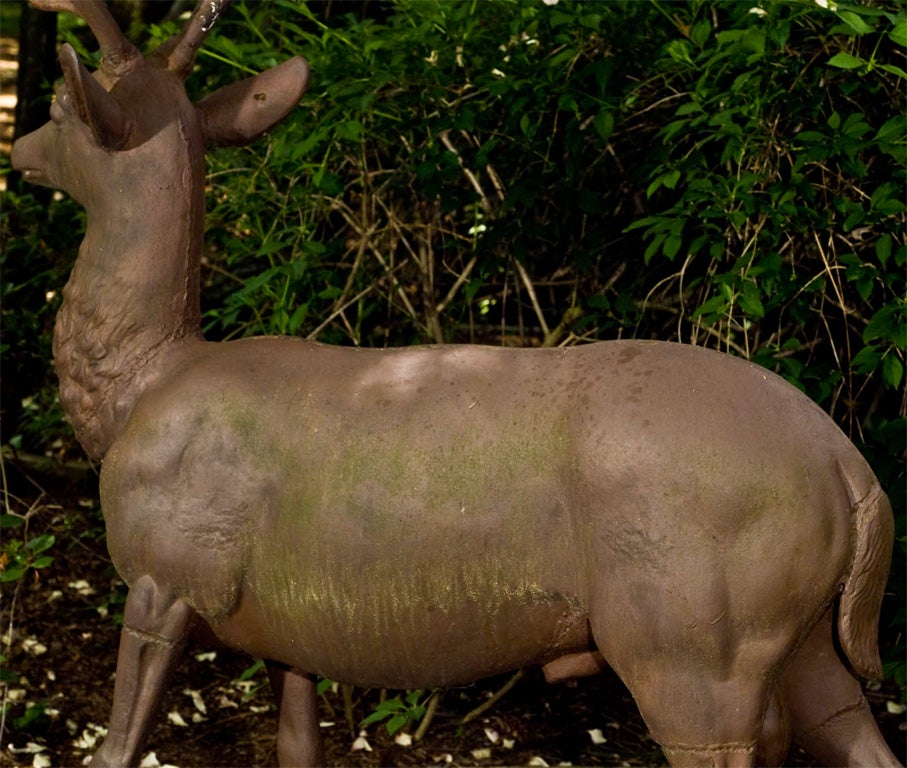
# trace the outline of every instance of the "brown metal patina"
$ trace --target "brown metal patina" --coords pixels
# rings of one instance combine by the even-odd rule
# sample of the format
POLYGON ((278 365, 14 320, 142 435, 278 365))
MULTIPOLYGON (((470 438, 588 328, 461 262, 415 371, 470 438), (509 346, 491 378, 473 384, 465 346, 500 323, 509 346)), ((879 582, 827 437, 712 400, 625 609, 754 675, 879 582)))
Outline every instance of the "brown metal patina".
POLYGON ((145 59, 121 33, 103 5, 85 0, 38 0, 39 8, 77 13, 88 22, 102 48, 102 67, 91 76, 68 45, 59 52, 64 76, 47 125, 15 143, 12 164, 30 180, 67 191, 87 208, 87 230, 57 319, 54 353, 64 407, 86 452, 102 461, 101 494, 111 556, 129 586, 109 733, 91 765, 135 765, 192 619, 200 616, 225 643, 266 659, 280 707, 278 751, 282 766, 323 763, 313 674, 362 685, 409 688, 457 684, 530 665, 542 665, 551 681, 595 673, 609 663, 623 679, 672 765, 746 766, 783 761, 791 736, 827 765, 896 765, 849 670, 878 679, 877 623, 893 538, 891 507, 868 465, 826 414, 786 382, 756 365, 703 349, 669 343, 617 341, 559 350, 517 350, 470 346, 346 350, 284 337, 207 344, 199 331, 199 262, 204 230, 204 147, 248 142, 285 117, 307 85, 308 66, 298 57, 191 104, 183 87, 201 41, 225 2, 202 2, 183 32, 145 59))

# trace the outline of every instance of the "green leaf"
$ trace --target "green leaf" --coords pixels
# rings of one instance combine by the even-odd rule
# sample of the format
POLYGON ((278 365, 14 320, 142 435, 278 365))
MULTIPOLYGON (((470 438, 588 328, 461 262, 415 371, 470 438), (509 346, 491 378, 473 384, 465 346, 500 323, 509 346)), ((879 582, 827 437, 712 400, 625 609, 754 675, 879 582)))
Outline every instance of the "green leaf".
POLYGON ((887 64, 883 64, 878 67, 885 71, 895 75, 903 79, 907 79, 907 71, 895 65, 887 64))
POLYGON ((34 554, 38 554, 50 548, 55 542, 55 536, 51 534, 43 534, 41 535, 29 540, 25 547, 26 550, 34 554))
POLYGON ((705 111, 699 101, 691 100, 681 105, 674 114, 679 117, 697 113, 702 113, 705 111))
POLYGON ((7 528, 18 527, 24 524, 24 518, 17 515, 5 514, 0 514, 0 528, 7 528))
POLYGON ((608 142, 613 132, 615 121, 613 111, 606 109, 601 109, 597 115, 593 124, 599 136, 603 142, 608 142))
POLYGON ((747 29, 742 41, 745 46, 759 56, 763 55, 765 50, 765 43, 766 37, 765 30, 761 27, 754 26, 747 29))
POLYGON ((874 313, 863 332, 863 341, 868 344, 878 339, 882 339, 891 342, 901 349, 907 348, 907 325, 902 322, 901 308, 896 303, 891 303, 874 313))
POLYGON ((377 722, 379 722, 387 717, 389 713, 386 711, 381 711, 375 710, 360 722, 360 727, 366 727, 377 722))
POLYGON ((706 18, 694 24, 689 34, 690 39, 701 49, 708 39, 711 29, 711 24, 706 18))
POLYGON ((744 284, 743 289, 738 299, 738 303, 741 309, 748 315, 759 318, 763 318, 765 313, 761 298, 761 293, 757 284, 753 282, 748 282, 744 284))
POLYGON ((843 10, 837 12, 838 17, 842 20, 857 34, 867 34, 872 32, 873 28, 866 23, 859 15, 851 11, 843 10))
POLYGON ((406 725, 408 718, 406 714, 396 714, 386 723, 386 728, 389 735, 393 735, 405 725, 406 725))
POLYGON ((259 659, 252 665, 244 670, 241 674, 239 679, 244 681, 250 679, 256 675, 260 670, 264 668, 265 664, 263 660, 259 659))
POLYGON ((900 359, 893 353, 889 353, 882 359, 882 377, 886 384, 892 389, 898 390, 904 373, 904 367, 900 359))
POLYGON ((886 143, 904 140, 907 133, 907 118, 903 115, 896 115, 885 122, 879 129, 873 138, 873 142, 886 143))
POLYGON ((827 61, 828 65, 843 69, 850 70, 864 66, 867 63, 862 59, 845 52, 840 52, 827 61))
POLYGON ((674 258, 679 251, 682 244, 682 237, 671 233, 665 240, 663 248, 663 253, 667 259, 673 261, 674 258))
POLYGON ((357 142, 361 140, 364 130, 363 124, 357 120, 348 120, 337 125, 336 130, 337 137, 342 140, 357 142))
POLYGON ((885 233, 876 241, 875 246, 876 256, 883 267, 886 265, 891 254, 892 246, 892 235, 888 233, 885 233))
POLYGON ((674 169, 663 175, 663 185, 669 189, 674 189, 681 177, 681 173, 678 169, 674 169))
POLYGON ((820 143, 828 140, 827 136, 823 133, 816 131, 805 130, 796 134, 797 139, 806 143, 820 143))
POLYGON ((722 295, 714 296, 703 303, 693 314, 693 319, 715 314, 722 314, 726 312, 728 304, 727 298, 722 295))
POLYGON ((654 238, 647 247, 644 253, 644 264, 648 265, 651 259, 659 250, 666 237, 666 233, 660 233, 654 238))
POLYGON ((692 65, 694 63, 691 57, 691 46, 686 40, 673 40, 666 45, 665 49, 668 54, 675 62, 683 64, 692 65))
POLYGON ((4 570, 0 576, 0 582, 7 582, 17 580, 24 574, 26 569, 24 565, 11 565, 4 570))
POLYGON ((907 19, 901 18, 894 24, 893 28, 889 31, 888 35, 891 40, 902 47, 907 48, 907 19))
POLYGON ((881 353, 879 349, 876 345, 868 344, 855 355, 851 362, 851 367, 856 373, 863 374, 867 374, 872 372, 877 369, 881 359, 881 353))

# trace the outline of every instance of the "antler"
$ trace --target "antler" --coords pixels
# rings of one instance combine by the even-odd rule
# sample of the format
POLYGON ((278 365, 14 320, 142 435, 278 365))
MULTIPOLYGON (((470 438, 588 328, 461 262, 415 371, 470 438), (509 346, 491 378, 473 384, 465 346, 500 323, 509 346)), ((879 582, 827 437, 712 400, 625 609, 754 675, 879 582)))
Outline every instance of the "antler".
POLYGON ((86 22, 94 35, 101 49, 101 69, 108 75, 114 78, 118 78, 128 73, 136 62, 141 60, 141 55, 137 48, 127 39, 103 2, 94 0, 29 0, 32 6, 46 11, 67 12, 75 14, 86 22))
MULTIPOLYGON (((69 12, 83 19, 88 25, 100 46, 101 52, 101 68, 105 74, 115 79, 127 74, 142 57, 140 52, 125 36, 102 0, 29 0, 32 6, 46 11, 69 12)), ((191 72, 197 52, 207 34, 220 14, 229 4, 231 0, 200 0, 191 18, 179 35, 160 46, 154 55, 164 58, 167 69, 185 80, 191 72)))
POLYGON ((166 57, 166 68, 184 80, 188 77, 191 72, 197 52, 207 34, 214 24, 220 14, 229 4, 232 0, 201 0, 190 20, 178 36, 164 44, 156 51, 154 55, 166 57))

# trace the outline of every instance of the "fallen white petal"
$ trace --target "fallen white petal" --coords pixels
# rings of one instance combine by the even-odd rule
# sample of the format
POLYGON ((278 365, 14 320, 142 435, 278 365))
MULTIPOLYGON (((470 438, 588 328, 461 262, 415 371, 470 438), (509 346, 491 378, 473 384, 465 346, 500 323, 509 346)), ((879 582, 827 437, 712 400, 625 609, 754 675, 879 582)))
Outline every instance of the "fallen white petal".
POLYGON ((88 723, 86 727, 79 738, 73 741, 77 748, 90 750, 95 748, 99 738, 104 738, 107 734, 107 728, 93 723, 88 723))
POLYGON ((180 727, 188 727, 188 725, 184 719, 178 711, 170 711, 167 716, 168 721, 173 724, 180 727))
POLYGON ((68 583, 69 588, 74 590, 79 594, 83 596, 90 596, 96 594, 96 590, 85 580, 79 580, 68 583))
POLYGON ((901 714, 907 711, 907 705, 899 703, 892 701, 886 701, 886 708, 888 713, 898 715, 896 714, 901 714))
POLYGON ((409 733, 403 732, 398 732, 394 740, 397 745, 405 747, 408 747, 412 745, 412 737, 409 733))
POLYGON ((366 738, 365 731, 362 731, 357 739, 353 743, 351 747, 351 751, 367 751, 371 753, 372 749, 366 738))
POLYGON ((472 758, 479 760, 483 759, 487 759, 491 757, 491 748, 481 748, 479 749, 475 749, 471 751, 472 758))
POLYGON ((504 749, 510 750, 514 748, 515 744, 515 739, 504 738, 502 741, 502 745, 504 749))
POLYGON ((160 762, 156 756, 155 752, 149 752, 141 761, 138 768, 160 768, 160 762))
POLYGON ((34 638, 27 638, 21 643, 24 650, 36 656, 41 655, 47 652, 47 647, 34 638))
POLYGON ((535 768, 548 768, 548 763, 541 757, 537 756, 530 759, 528 766, 535 768))
POLYGON ((36 754, 44 751, 48 748, 34 742, 28 742, 25 747, 18 748, 11 744, 8 745, 8 750, 14 754, 36 754))
POLYGON ((592 729, 587 731, 591 739, 593 744, 598 745, 606 743, 607 739, 603 735, 602 729, 592 729))
POLYGON ((222 694, 218 700, 218 705, 220 709, 227 708, 238 708, 239 704, 235 701, 231 699, 226 695, 222 694))
POLYGON ((215 660, 217 655, 216 651, 207 652, 199 653, 194 656, 197 661, 203 661, 210 662, 215 660))
POLYGON ((485 728, 484 732, 487 738, 492 744, 496 744, 500 739, 498 732, 493 729, 489 728, 485 728))
POLYGON ((203 714, 207 714, 206 706, 200 692, 196 690, 186 689, 182 693, 191 697, 194 705, 197 710, 203 714))
POLYGON ((44 754, 36 754, 33 759, 32 768, 51 768, 52 763, 50 757, 44 754))

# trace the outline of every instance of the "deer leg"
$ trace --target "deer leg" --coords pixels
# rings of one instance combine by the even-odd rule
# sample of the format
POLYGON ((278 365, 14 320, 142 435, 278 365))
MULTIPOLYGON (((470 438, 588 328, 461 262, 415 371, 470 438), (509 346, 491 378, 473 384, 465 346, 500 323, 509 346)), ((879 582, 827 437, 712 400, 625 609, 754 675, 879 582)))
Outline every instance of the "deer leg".
POLYGON ((689 768, 750 768, 755 765, 757 749, 769 687, 757 677, 723 672, 719 674, 701 666, 680 664, 677 659, 651 660, 635 667, 625 680, 654 739, 658 742, 671 766, 689 768))
POLYGON ((783 695, 790 712, 794 740, 823 765, 834 766, 872 766, 876 768, 888 768, 901 766, 880 732, 863 694, 860 684, 846 669, 839 658, 832 639, 833 611, 829 610, 820 620, 789 664, 782 677, 783 695))
POLYGON ((279 725, 278 730, 278 765, 283 766, 325 766, 325 757, 319 723, 316 683, 314 678, 284 665, 267 661, 268 676, 278 704, 279 725))
POLYGON ((756 751, 756 765, 768 768, 776 768, 784 765, 790 749, 792 739, 789 713, 785 702, 781 697, 780 688, 775 684, 771 693, 756 751))
POLYGON ((134 766, 138 764, 141 752, 168 683, 182 652, 194 612, 190 606, 157 585, 151 577, 146 575, 140 578, 130 589, 126 603, 118 657, 112 710, 107 738, 91 761, 92 768, 111 766, 134 766))

